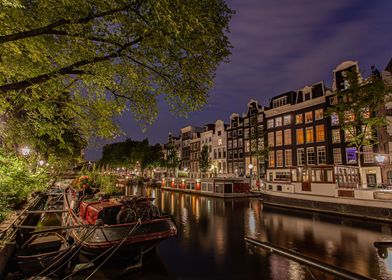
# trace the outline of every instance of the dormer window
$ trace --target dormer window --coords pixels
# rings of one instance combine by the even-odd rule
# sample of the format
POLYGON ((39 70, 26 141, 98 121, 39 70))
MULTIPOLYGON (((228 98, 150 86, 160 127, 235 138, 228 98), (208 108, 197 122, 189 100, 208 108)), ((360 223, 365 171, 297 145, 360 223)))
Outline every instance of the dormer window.
POLYGON ((274 100, 273 101, 273 108, 275 108, 286 105, 287 103, 287 97, 285 96, 274 100))

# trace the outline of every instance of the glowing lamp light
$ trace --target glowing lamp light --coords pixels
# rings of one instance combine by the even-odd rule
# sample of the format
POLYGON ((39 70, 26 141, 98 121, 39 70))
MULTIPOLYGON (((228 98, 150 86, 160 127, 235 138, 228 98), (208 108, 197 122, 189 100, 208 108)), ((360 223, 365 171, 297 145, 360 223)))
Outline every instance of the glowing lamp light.
POLYGON ((384 162, 385 158, 385 156, 383 155, 376 155, 375 158, 376 161, 378 161, 376 162, 380 164, 384 162))
POLYGON ((41 166, 43 166, 45 163, 45 161, 43 160, 41 160, 37 163, 41 166))
POLYGON ((252 170, 254 166, 252 166, 254 165, 250 163, 248 166, 249 169, 252 170))
POLYGON ((21 151, 22 155, 24 156, 28 156, 30 154, 31 150, 29 147, 26 146, 22 148, 21 151))

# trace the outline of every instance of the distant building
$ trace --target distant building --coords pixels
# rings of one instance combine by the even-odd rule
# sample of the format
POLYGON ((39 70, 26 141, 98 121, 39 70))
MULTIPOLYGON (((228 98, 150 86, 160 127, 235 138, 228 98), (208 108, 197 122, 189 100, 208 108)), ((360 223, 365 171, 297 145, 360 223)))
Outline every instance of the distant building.
POLYGON ((226 129, 227 127, 222 120, 217 120, 215 123, 215 128, 214 132, 212 136, 212 168, 217 176, 222 177, 226 176, 227 170, 227 134, 226 129))
POLYGON ((192 139, 197 138, 199 137, 199 133, 203 131, 203 128, 191 126, 187 126, 183 128, 181 128, 181 170, 185 172, 189 172, 190 170, 190 144, 192 139))
POLYGON ((233 177, 244 176, 246 171, 245 168, 245 164, 243 142, 244 138, 243 137, 243 119, 237 113, 233 113, 230 117, 230 124, 227 130, 227 151, 228 155, 227 158, 228 174, 233 177), (240 147, 237 145, 240 144, 240 147))

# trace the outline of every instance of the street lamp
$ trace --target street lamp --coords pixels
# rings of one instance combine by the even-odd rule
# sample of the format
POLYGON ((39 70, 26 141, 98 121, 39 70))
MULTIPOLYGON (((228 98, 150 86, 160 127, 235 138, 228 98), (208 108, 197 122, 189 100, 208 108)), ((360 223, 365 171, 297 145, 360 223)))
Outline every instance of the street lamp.
POLYGON ((376 155, 375 157, 375 161, 376 160, 378 164, 380 164, 384 163, 384 161, 386 157, 383 155, 376 155))
POLYGON ((28 156, 29 155, 31 151, 29 147, 27 146, 26 146, 22 148, 21 151, 22 155, 24 156, 28 156))
POLYGON ((248 167, 250 171, 250 188, 252 188, 252 171, 253 167, 254 167, 252 163, 251 162, 248 166, 248 167))

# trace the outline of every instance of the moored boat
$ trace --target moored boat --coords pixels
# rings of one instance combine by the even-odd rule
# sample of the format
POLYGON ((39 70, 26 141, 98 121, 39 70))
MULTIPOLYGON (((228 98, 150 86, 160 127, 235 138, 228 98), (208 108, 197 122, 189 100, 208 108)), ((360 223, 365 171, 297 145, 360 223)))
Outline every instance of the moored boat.
MULTIPOLYGON (((21 271, 27 274, 34 274, 43 270, 57 260, 58 257, 61 257, 62 253, 69 249, 69 244, 62 235, 55 232, 51 232, 43 234, 32 235, 32 237, 26 241, 16 253, 15 258, 21 271)), ((63 264, 60 261, 58 265, 63 264)))
POLYGON ((177 230, 175 224, 169 216, 162 215, 152 203, 151 199, 140 196, 105 198, 92 197, 89 199, 80 200, 77 192, 70 188, 66 190, 64 202, 65 209, 69 209, 64 221, 65 225, 70 227, 69 232, 75 243, 82 247, 81 252, 87 255, 98 255, 105 251, 118 246, 115 256, 124 255, 130 257, 154 246, 165 239, 177 235, 177 230))

